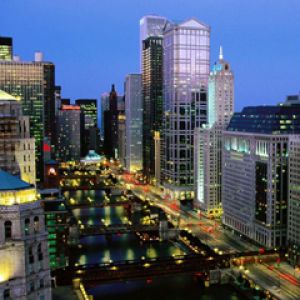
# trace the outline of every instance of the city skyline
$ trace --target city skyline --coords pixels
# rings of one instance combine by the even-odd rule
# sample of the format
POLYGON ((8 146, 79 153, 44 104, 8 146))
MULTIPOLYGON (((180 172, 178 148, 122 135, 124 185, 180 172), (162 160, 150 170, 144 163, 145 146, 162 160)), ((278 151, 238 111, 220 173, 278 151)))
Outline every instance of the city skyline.
POLYGON ((295 41, 300 22, 296 14, 300 4, 295 1, 281 2, 270 5, 270 1, 264 1, 259 4, 247 3, 242 5, 235 1, 215 1, 213 5, 203 1, 165 1, 161 3, 154 1, 140 3, 134 0, 129 3, 116 0, 99 4, 95 1, 84 2, 80 0, 70 8, 68 1, 56 4, 46 0, 41 4, 34 0, 24 3, 13 1, 5 1, 1 5, 6 13, 0 21, 0 35, 14 37, 14 52, 26 60, 33 60, 33 53, 38 50, 43 52, 47 61, 52 61, 56 66, 57 84, 62 86, 62 95, 73 100, 80 98, 100 98, 101 93, 109 91, 112 82, 116 84, 116 88, 122 95, 125 74, 139 72, 139 19, 145 15, 154 14, 164 16, 172 20, 185 20, 193 16, 210 25, 212 29, 211 44, 211 65, 217 60, 219 46, 223 45, 225 57, 231 61, 236 80, 236 100, 235 111, 240 111, 244 106, 255 105, 274 104, 284 100, 286 94, 295 94, 299 92, 300 70, 292 66, 300 63, 300 45, 295 41), (25 20, 21 15, 25 8, 27 12, 25 20), (49 22, 44 22, 46 15, 49 22))

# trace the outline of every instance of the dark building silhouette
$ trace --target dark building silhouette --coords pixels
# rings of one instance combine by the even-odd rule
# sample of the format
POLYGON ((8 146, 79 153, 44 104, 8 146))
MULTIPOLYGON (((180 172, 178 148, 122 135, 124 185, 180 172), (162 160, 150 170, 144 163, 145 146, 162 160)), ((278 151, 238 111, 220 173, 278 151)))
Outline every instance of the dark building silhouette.
MULTIPOLYGON (((155 133, 159 133, 162 127, 163 111, 163 99, 162 92, 163 88, 162 75, 162 57, 163 53, 162 44, 162 37, 150 37, 143 41, 142 67, 143 69, 142 75, 143 93, 143 164, 144 174, 150 179, 155 177, 155 167, 156 163, 155 154, 155 133)), ((160 152, 159 148, 156 152, 160 152)))
POLYGON ((119 115, 124 115, 124 107, 118 103, 119 96, 118 96, 113 83, 109 98, 109 110, 103 112, 104 120, 104 144, 103 151, 104 149, 104 154, 108 156, 108 157, 117 158, 119 157, 118 150, 118 143, 119 120, 118 122, 119 115))

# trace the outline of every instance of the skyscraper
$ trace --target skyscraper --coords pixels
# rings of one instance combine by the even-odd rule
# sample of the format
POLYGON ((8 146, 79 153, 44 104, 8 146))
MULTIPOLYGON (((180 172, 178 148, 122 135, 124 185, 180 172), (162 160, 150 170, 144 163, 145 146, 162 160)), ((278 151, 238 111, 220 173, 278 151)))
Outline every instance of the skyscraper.
POLYGON ((34 139, 30 137, 29 116, 23 116, 22 112, 21 103, 17 99, 1 90, 0 91, 0 127, 1 131, 0 138, 0 169, 8 172, 13 175, 19 176, 22 180, 32 184, 36 184, 35 167, 35 143, 34 139))
POLYGON ((164 157, 163 176, 165 192, 173 198, 180 200, 194 199, 194 180, 193 176, 194 162, 194 131, 195 127, 200 127, 207 122, 207 90, 209 71, 210 45, 210 27, 195 19, 190 19, 179 24, 168 23, 165 28, 163 41, 164 53, 163 65, 164 99, 164 121, 163 144, 163 153, 164 157))
POLYGON ((0 170, 0 180, 1 184, 0 195, 0 216, 2 229, 0 232, 0 285, 1 299, 40 299, 51 300, 51 279, 49 265, 49 259, 47 239, 47 233, 45 228, 44 213, 38 194, 33 186, 23 181, 18 178, 0 170))
POLYGON ((195 168, 194 172, 195 180, 195 206, 199 207, 209 214, 220 215, 222 211, 221 204, 222 152, 223 147, 222 132, 227 126, 233 113, 234 101, 234 78, 229 63, 224 60, 222 47, 221 46, 218 62, 214 64, 209 77, 208 102, 208 123, 200 128, 195 128, 195 168))
POLYGON ((0 35, 0 61, 3 60, 8 60, 8 61, 12 60, 13 53, 13 49, 12 38, 10 37, 1 37, 0 35))
POLYGON ((141 74, 130 74, 126 76, 125 83, 125 100, 126 134, 126 139, 125 162, 125 167, 129 172, 133 172, 137 171, 142 170, 143 166, 143 153, 142 149, 143 135, 143 112, 142 89, 142 79, 141 74))
POLYGON ((160 154, 161 150, 160 143, 160 133, 162 129, 163 109, 163 78, 162 69, 163 49, 162 44, 163 40, 161 36, 150 36, 143 41, 143 66, 142 70, 143 88, 143 167, 144 173, 149 180, 156 178, 159 182, 160 178, 160 154))
MULTIPOLYGON (((239 113, 234 114, 224 134, 222 186, 223 221, 225 225, 266 247, 272 247, 285 246, 287 241, 288 201, 289 190, 289 159, 290 147, 289 140, 291 135, 300 134, 300 106, 285 105, 285 103, 279 106, 268 106, 246 107, 239 113)), ((293 171, 290 176, 294 175, 293 171)))
MULTIPOLYGON (((109 95, 109 110, 104 111, 104 152, 108 157, 117 158, 119 157, 118 149, 119 141, 118 133, 119 129, 119 115, 124 115, 125 105, 124 101, 124 97, 120 97, 117 93, 113 83, 111 91, 109 95)), ((125 117, 123 121, 121 116, 120 118, 120 124, 124 122, 125 126, 125 117)))
POLYGON ((69 161, 73 160, 75 161, 79 161, 81 156, 81 135, 83 123, 83 116, 80 107, 75 105, 63 105, 58 113, 57 120, 57 135, 58 139, 57 148, 57 158, 62 161, 69 161))
POLYGON ((42 179, 43 173, 43 145, 44 137, 47 137, 53 146, 55 139, 55 122, 52 121, 55 119, 55 100, 54 96, 55 86, 55 67, 53 63, 49 62, 44 62, 41 53, 37 52, 35 56, 35 61, 31 62, 27 62, 18 60, 16 61, 0 60, 0 89, 21 100, 23 114, 30 117, 30 135, 35 138, 36 148, 36 171, 38 179, 42 179))

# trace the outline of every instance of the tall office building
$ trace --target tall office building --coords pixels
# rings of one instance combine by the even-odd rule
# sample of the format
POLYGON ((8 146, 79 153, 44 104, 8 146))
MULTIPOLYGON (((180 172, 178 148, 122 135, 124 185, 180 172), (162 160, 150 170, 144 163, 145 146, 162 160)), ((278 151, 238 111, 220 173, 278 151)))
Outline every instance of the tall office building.
POLYGON ((149 37, 162 37, 163 35, 163 31, 166 24, 167 20, 165 17, 154 15, 146 15, 140 19, 140 57, 141 71, 143 68, 143 49, 144 49, 143 45, 143 41, 147 39, 149 37))
POLYGON ((97 104, 97 99, 77 99, 75 102, 76 105, 80 106, 83 115, 84 127, 82 131, 81 140, 81 157, 86 156, 90 149, 98 152, 100 148, 100 132, 98 128, 97 104))
POLYGON ((234 114, 224 135, 222 186, 223 220, 224 224, 262 245, 269 247, 285 246, 287 241, 287 232, 289 181, 289 163, 288 159, 290 150, 289 138, 295 134, 300 134, 300 105, 294 106, 284 103, 279 106, 269 106, 247 107, 240 112, 234 114))
POLYGON ((125 98, 126 136, 125 163, 125 167, 129 172, 133 172, 142 170, 143 166, 143 149, 142 145, 143 139, 143 109, 142 86, 142 78, 141 74, 130 74, 126 76, 125 83, 125 98))
POLYGON ((224 60, 222 47, 221 46, 218 62, 214 64, 209 77, 208 102, 208 123, 202 127, 195 129, 195 168, 194 172, 195 180, 195 200, 194 205, 205 211, 209 214, 217 215, 221 215, 222 211, 221 203, 222 165, 222 151, 223 147, 222 132, 227 126, 233 114, 234 102, 234 77, 229 63, 224 60))
POLYGON ((19 176, 22 180, 32 184, 36 184, 35 167, 35 142, 33 138, 30 138, 29 117, 27 116, 23 116, 22 112, 21 103, 17 99, 1 90, 0 91, 0 127, 1 131, 0 138, 0 169, 4 170, 16 176, 19 176))
POLYGON ((8 61, 12 60, 13 52, 13 47, 12 38, 10 37, 1 37, 0 35, 0 61, 3 60, 8 60, 8 61))
POLYGON ((55 85, 54 83, 55 67, 53 63, 43 61, 42 53, 38 52, 35 55, 35 61, 29 62, 18 60, 14 60, 10 61, 6 60, 0 60, 0 89, 8 93, 21 100, 23 114, 30 117, 30 135, 35 138, 36 148, 36 169, 37 179, 42 179, 43 173, 43 166, 44 162, 43 155, 43 147, 44 137, 47 137, 52 146, 55 141, 55 122, 52 121, 55 119, 55 100, 54 95, 55 85))
POLYGON ((164 162, 163 171, 163 177, 165 192, 173 198, 180 200, 189 200, 194 198, 194 180, 193 176, 194 164, 194 129, 201 126, 207 122, 207 89, 209 73, 210 49, 210 27, 195 19, 190 19, 179 24, 168 23, 165 28, 163 41, 164 55, 163 63, 164 105, 163 158, 164 162))
POLYGON ((1 184, 0 195, 0 224, 2 229, 0 232, 0 299, 40 299, 51 300, 51 279, 49 265, 49 258, 47 240, 47 234, 44 221, 44 214, 39 197, 34 187, 18 178, 0 170, 0 180, 1 184))
POLYGON ((160 134, 162 129, 163 111, 163 78, 162 69, 163 49, 162 45, 163 39, 161 36, 150 36, 143 41, 143 66, 142 70, 143 88, 143 168, 145 176, 150 180, 155 178, 159 183, 160 179, 160 155, 161 151, 160 134))
POLYGON ((83 123, 83 116, 80 107, 75 105, 63 105, 58 113, 57 120, 57 155, 57 159, 64 161, 79 161, 81 156, 81 135, 83 123))
POLYGON ((101 96, 101 110, 100 114, 101 118, 101 124, 100 128, 101 140, 105 139, 104 138, 104 112, 109 110, 109 93, 103 93, 101 96))

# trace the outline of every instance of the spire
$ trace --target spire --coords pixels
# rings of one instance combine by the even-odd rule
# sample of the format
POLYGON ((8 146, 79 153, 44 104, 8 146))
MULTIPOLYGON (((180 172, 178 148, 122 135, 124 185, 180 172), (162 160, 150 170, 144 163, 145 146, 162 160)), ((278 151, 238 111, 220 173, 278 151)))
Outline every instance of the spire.
POLYGON ((111 92, 115 92, 115 85, 113 84, 112 83, 111 92))
POLYGON ((219 60, 223 60, 223 48, 224 47, 220 46, 219 56, 219 60))

